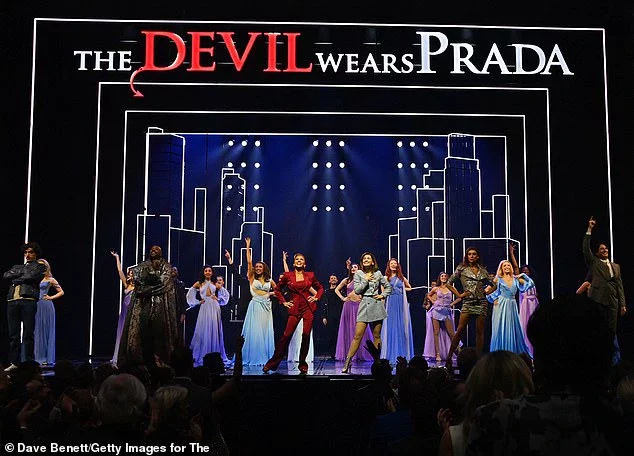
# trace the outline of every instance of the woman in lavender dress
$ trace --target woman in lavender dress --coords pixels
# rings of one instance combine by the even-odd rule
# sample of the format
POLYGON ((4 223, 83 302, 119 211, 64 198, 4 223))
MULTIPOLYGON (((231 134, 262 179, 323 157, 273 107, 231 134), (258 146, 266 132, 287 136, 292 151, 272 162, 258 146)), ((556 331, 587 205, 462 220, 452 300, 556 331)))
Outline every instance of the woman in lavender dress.
POLYGON ((43 279, 40 283, 40 292, 35 319, 34 340, 34 355, 37 362, 44 365, 50 364, 54 364, 55 360, 55 308, 52 301, 64 295, 64 292, 56 279, 52 276, 50 265, 46 260, 42 260, 46 267, 45 275, 43 279), (51 288, 57 292, 52 295, 48 294, 51 288))
MULTIPOLYGON (((519 299, 519 311, 520 323, 523 331, 525 342, 529 351, 528 353, 532 356, 533 352, 533 348, 532 345, 528 339, 526 330, 529 319, 539 304, 536 288, 534 286, 525 291, 520 290, 519 299)), ((518 276, 521 272, 532 279, 533 277, 533 272, 531 267, 527 264, 519 268, 515 255, 515 246, 509 242, 509 258, 513 267, 514 274, 518 276)))
POLYGON ((195 283, 189 290, 187 294, 187 301, 190 306, 200 305, 200 309, 198 315, 195 328, 190 347, 192 349, 194 360, 194 366, 198 367, 203 364, 203 358, 206 354, 214 352, 219 352, 224 363, 228 362, 224 346, 224 342, 221 312, 220 305, 227 305, 228 299, 221 299, 216 294, 216 287, 212 281, 213 269, 208 265, 204 265, 201 279, 195 283))
MULTIPOLYGON (((345 361, 348 350, 354 337, 356 325, 356 320, 361 297, 354 292, 354 283, 353 278, 358 269, 358 264, 350 264, 349 269, 349 275, 341 281, 334 291, 343 302, 336 346, 335 360, 345 361), (346 294, 344 297, 341 292, 345 286, 346 294)), ((358 351, 353 359, 355 361, 373 361, 372 355, 364 348, 358 351)), ((364 340, 374 340, 369 325, 363 337, 364 340)), ((350 259, 348 259, 346 264, 350 263, 350 259)))
POLYGON ((407 279, 403 275, 400 263, 394 257, 388 261, 385 273, 386 278, 392 287, 392 292, 386 299, 386 308, 387 316, 381 329, 381 358, 388 359, 391 363, 395 364, 399 356, 405 357, 408 360, 414 356, 414 351, 410 311, 406 291, 411 291, 412 289, 407 279))
POLYGON ((114 353, 111 363, 116 366, 118 358, 119 347, 127 312, 134 289, 133 277, 129 268, 126 276, 123 272, 119 254, 111 250, 111 255, 115 257, 118 274, 123 287, 123 297, 120 305, 114 353))
POLYGON ((451 341, 455 334, 453 312, 454 305, 460 301, 460 298, 453 300, 453 294, 447 287, 447 283, 449 276, 446 272, 441 272, 437 280, 427 296, 428 300, 431 304, 427 307, 427 327, 424 353, 423 355, 427 357, 435 357, 437 363, 445 359, 450 347, 451 341), (444 331, 440 326, 444 326, 444 331))

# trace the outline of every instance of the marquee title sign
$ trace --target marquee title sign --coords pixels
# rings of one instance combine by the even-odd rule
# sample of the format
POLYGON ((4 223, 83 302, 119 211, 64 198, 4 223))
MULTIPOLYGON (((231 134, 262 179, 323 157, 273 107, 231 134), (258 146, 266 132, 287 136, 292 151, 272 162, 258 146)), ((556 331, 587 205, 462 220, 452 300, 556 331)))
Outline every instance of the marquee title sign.
POLYGON ((133 52, 128 50, 120 51, 75 50, 78 71, 122 71, 131 72, 130 87, 135 97, 143 97, 142 93, 134 87, 134 83, 143 73, 166 72, 183 69, 189 72, 215 72, 221 70, 215 59, 217 47, 222 46, 227 51, 230 61, 221 71, 241 72, 250 60, 256 60, 262 64, 255 70, 264 73, 279 73, 408 74, 412 73, 426 75, 445 71, 451 74, 498 75, 574 75, 557 43, 545 47, 529 43, 500 43, 492 42, 488 45, 452 41, 445 33, 434 31, 412 31, 415 44, 402 53, 380 52, 380 45, 376 52, 316 52, 313 45, 297 31, 285 32, 260 32, 210 31, 192 30, 184 33, 162 30, 142 30, 141 35, 145 49, 141 66, 135 69, 132 64, 133 52), (157 54, 173 56, 171 62, 158 62, 157 54), (441 56, 450 58, 450 64, 441 66, 437 61, 441 56), (247 43, 240 46, 236 42, 247 43))

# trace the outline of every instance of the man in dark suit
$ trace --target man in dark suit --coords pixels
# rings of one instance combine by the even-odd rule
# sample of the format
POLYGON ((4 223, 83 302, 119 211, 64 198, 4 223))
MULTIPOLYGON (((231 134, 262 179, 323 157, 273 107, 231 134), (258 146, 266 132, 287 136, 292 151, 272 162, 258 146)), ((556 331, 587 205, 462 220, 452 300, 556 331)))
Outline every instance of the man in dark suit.
POLYGON ((590 299, 599 304, 606 316, 609 328, 612 333, 616 336, 617 318, 617 314, 624 315, 627 310, 625 300, 620 267, 619 265, 610 261, 609 256, 609 251, 606 245, 601 243, 593 255, 590 244, 592 231, 597 222, 591 217, 589 221, 587 231, 584 237, 582 246, 584 259, 592 277, 592 281, 589 290, 589 295, 590 299))

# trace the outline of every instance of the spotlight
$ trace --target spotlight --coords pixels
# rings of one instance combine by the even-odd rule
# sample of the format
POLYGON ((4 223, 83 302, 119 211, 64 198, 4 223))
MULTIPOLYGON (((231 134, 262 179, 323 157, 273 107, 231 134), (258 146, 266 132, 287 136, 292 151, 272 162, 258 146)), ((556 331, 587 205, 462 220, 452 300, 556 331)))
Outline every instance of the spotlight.
POLYGON ((228 162, 227 165, 228 167, 232 168, 234 166, 232 162, 228 162))
POLYGON ((339 165, 339 167, 343 169, 346 166, 344 162, 340 162, 339 165))
POLYGON ((332 145, 332 141, 331 140, 327 140, 326 142, 326 146, 329 147, 332 145))
POLYGON ((411 148, 415 147, 415 142, 413 141, 412 140, 409 144, 411 148))
POLYGON ((330 184, 326 184, 325 188, 327 189, 325 190, 329 190, 331 189, 331 185, 330 184))
POLYGON ((401 212, 405 209, 401 206, 399 206, 398 209, 399 212, 401 212))
POLYGON ((241 211, 239 212, 243 212, 244 210, 244 206, 240 206, 239 210, 241 211))
POLYGON ((340 206, 339 209, 340 212, 342 212, 346 209, 342 206, 340 206))
POLYGON ((260 166, 261 166, 259 162, 256 162, 254 165, 255 168, 260 168, 260 166))
POLYGON ((342 184, 339 186, 340 190, 344 190, 345 189, 345 185, 342 184))
POLYGON ((332 167, 332 163, 331 162, 327 162, 326 165, 327 168, 331 168, 332 167))
POLYGON ((243 184, 241 184, 240 187, 241 190, 244 190, 245 189, 245 185, 243 184))
POLYGON ((229 206, 227 206, 226 209, 227 212, 229 212, 233 209, 229 206))
POLYGON ((402 141, 398 141, 397 143, 397 147, 401 148, 403 146, 403 142, 402 141))
POLYGON ((314 147, 317 147, 319 145, 319 141, 318 140, 314 140, 312 144, 313 144, 314 147))
POLYGON ((315 191, 316 190, 318 189, 318 185, 317 184, 313 184, 312 187, 315 191))
POLYGON ((330 212, 331 211, 331 207, 330 206, 326 206, 326 211, 330 212))
POLYGON ((411 163, 410 166, 412 169, 416 168, 416 164, 415 163, 411 163))
POLYGON ((259 184, 254 184, 254 186, 253 186, 255 190, 257 190, 261 187, 260 186, 259 184))
POLYGON ((257 212, 258 208, 254 206, 253 209, 254 212, 257 212))
POLYGON ((318 167, 318 163, 314 162, 313 162, 312 166, 313 168, 317 168, 318 167))
POLYGON ((227 187, 228 190, 231 190, 233 186, 230 184, 228 184, 227 187))
POLYGON ((428 206, 426 206, 425 209, 426 212, 429 212, 430 211, 430 207, 428 206))
POLYGON ((255 144, 256 147, 260 147, 261 143, 260 140, 256 140, 254 144, 255 144))
POLYGON ((403 189, 403 185, 401 184, 400 184, 397 186, 398 190, 402 190, 403 189))
POLYGON ((411 184, 411 189, 414 190, 416 190, 417 187, 414 183, 412 186, 411 184))
POLYGON ((244 168, 248 165, 244 162, 243 163, 242 161, 240 166, 243 168, 244 168))
POLYGON ((429 145, 427 141, 423 141, 422 145, 424 146, 422 147, 428 147, 428 145, 429 145))
POLYGON ((318 209, 316 206, 313 206, 312 209, 312 211, 316 212, 318 209))
POLYGON ((246 147, 248 143, 246 140, 243 140, 241 144, 242 144, 243 147, 246 147))
POLYGON ((415 206, 413 206, 412 209, 413 212, 416 212, 417 211, 417 207, 415 206))
POLYGON ((340 147, 344 147, 345 146, 345 142, 344 141, 340 141, 339 144, 340 147))
POLYGON ((402 163, 398 163, 397 166, 399 169, 403 168, 403 164, 402 163))
POLYGON ((424 163, 424 165, 423 165, 425 169, 428 169, 429 168, 429 164, 428 163, 424 163))
POLYGON ((229 140, 228 142, 228 146, 232 146, 234 145, 234 141, 233 140, 229 140))

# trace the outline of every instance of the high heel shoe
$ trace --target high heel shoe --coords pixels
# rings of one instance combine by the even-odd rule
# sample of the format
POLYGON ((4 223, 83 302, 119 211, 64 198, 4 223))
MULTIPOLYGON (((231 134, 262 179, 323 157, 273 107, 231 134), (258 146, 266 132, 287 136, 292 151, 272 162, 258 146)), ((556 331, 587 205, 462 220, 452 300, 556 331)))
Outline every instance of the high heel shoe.
POLYGON ((342 369, 341 373, 351 373, 351 357, 347 357, 345 361, 343 369, 342 369))

